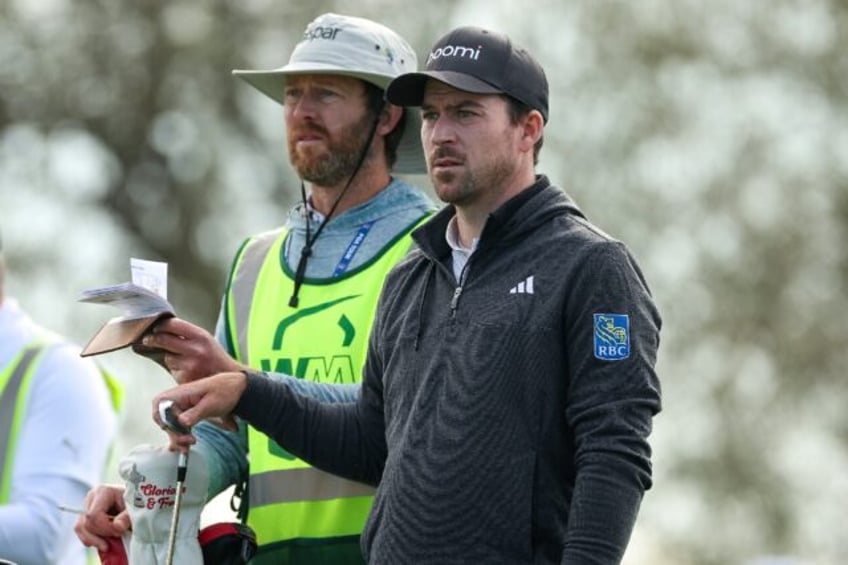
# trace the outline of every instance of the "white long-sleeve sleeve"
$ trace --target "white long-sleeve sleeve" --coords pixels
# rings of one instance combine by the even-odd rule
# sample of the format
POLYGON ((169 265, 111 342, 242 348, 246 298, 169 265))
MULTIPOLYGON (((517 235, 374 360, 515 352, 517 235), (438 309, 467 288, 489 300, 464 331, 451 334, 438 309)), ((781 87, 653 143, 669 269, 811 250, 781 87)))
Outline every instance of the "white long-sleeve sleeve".
MULTIPOLYGON (((87 553, 72 531, 76 515, 58 510, 58 504, 81 509, 86 492, 100 482, 112 442, 117 432, 118 421, 102 376, 94 363, 79 357, 79 349, 71 345, 53 345, 41 356, 32 379, 13 451, 9 495, 6 504, 0 506, 0 558, 11 560, 19 565, 60 563, 64 565, 84 565, 87 553)), ((7 300, 0 309, 0 367, 7 367, 24 346, 35 338, 34 325, 15 305, 7 300)), ((0 474, 6 465, 6 454, 0 454, 0 474)))

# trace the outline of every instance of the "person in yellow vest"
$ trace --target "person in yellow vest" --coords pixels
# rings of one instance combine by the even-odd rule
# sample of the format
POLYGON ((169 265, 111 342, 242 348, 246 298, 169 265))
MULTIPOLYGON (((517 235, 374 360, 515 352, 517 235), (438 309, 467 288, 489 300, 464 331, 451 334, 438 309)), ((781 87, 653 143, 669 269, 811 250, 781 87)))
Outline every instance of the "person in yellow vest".
MULTIPOLYGON (((247 367, 298 377, 290 380, 301 390, 328 403, 353 400, 360 378, 377 299, 387 272, 406 255, 412 244, 410 233, 433 213, 434 205, 421 191, 393 175, 426 172, 419 136, 420 115, 384 102, 384 88, 397 75, 417 69, 417 57, 408 43, 393 31, 370 20, 329 13, 310 22, 285 67, 269 71, 233 71, 240 77, 284 107, 290 161, 300 177, 310 185, 309 195, 301 184, 302 203, 292 210, 284 227, 251 237, 239 249, 230 274, 215 337, 183 319, 167 320, 145 339, 144 346, 165 351, 164 363, 178 382, 187 382, 223 371, 247 367)), ((372 503, 374 488, 313 469, 252 428, 230 433, 203 423, 196 430, 210 473, 210 497, 248 478, 240 512, 257 535, 259 550, 252 563, 363 563, 358 540, 372 503)), ((88 514, 77 521, 77 533, 84 543, 105 548, 105 536, 118 535, 129 526, 127 514, 107 515, 123 508, 120 487, 103 486, 88 495, 88 514)))
POLYGON ((86 549, 73 534, 75 514, 64 512, 60 507, 80 508, 88 490, 100 482, 118 426, 117 407, 119 392, 112 380, 107 381, 94 363, 79 356, 79 347, 35 324, 12 297, 4 295, 5 262, 0 242, 0 558, 21 565, 83 565, 87 558, 86 549))

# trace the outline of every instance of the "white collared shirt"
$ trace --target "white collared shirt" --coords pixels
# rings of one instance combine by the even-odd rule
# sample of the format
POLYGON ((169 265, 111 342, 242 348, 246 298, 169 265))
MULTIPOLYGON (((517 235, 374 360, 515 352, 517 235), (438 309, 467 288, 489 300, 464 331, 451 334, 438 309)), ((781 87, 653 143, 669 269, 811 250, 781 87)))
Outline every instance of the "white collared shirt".
POLYGON ((476 249, 479 242, 479 238, 473 238, 470 248, 463 246, 459 240, 459 236, 456 216, 453 216, 447 225, 445 237, 448 244, 452 250, 452 261, 453 271, 457 282, 461 283, 461 275, 464 268, 470 257, 476 249))

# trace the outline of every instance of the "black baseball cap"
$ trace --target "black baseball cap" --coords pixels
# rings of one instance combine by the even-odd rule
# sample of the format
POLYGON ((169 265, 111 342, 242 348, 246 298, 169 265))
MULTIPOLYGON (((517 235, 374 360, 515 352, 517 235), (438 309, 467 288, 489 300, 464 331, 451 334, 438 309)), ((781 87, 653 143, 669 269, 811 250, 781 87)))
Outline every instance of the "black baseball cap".
POLYGON ((513 43, 505 34, 473 26, 465 26, 454 29, 439 39, 430 52, 423 71, 403 74, 394 79, 387 87, 386 99, 393 104, 407 106, 421 106, 426 83, 429 78, 438 80, 460 90, 482 94, 505 94, 540 112, 547 123, 548 117, 548 82, 541 66, 529 52, 513 43))

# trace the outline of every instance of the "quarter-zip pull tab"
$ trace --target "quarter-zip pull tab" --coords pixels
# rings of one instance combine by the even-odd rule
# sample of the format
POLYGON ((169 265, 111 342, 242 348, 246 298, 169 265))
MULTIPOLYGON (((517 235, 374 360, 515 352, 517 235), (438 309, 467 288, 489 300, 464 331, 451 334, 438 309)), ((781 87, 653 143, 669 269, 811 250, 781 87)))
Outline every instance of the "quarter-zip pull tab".
POLYGON ((462 286, 457 286, 454 291, 452 299, 450 305, 452 317, 456 315, 455 314, 460 296, 462 292, 463 288, 462 286))

